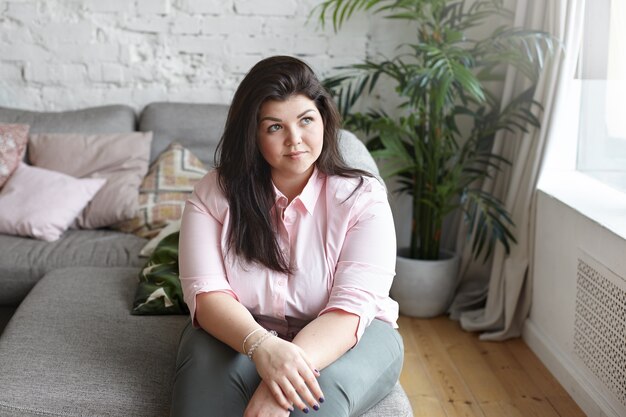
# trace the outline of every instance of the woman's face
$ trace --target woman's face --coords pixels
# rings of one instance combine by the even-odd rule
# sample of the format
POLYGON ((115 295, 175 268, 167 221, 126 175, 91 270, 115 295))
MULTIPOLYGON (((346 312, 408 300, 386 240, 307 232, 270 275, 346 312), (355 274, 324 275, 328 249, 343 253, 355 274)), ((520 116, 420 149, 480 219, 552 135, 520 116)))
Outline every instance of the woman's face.
POLYGON ((304 95, 294 95, 283 101, 269 100, 263 103, 259 112, 259 120, 257 136, 260 152, 271 167, 272 178, 277 186, 281 183, 306 183, 314 169, 314 165, 322 150, 324 131, 323 119, 314 102, 304 95))

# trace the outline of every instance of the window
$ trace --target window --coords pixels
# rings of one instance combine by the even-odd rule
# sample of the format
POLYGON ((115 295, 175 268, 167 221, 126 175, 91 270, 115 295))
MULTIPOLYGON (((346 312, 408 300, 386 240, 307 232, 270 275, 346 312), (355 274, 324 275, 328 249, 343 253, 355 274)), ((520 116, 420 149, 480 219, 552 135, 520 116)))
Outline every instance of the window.
POLYGON ((579 68, 579 77, 581 81, 579 136, 577 158, 577 169, 610 185, 626 192, 626 0, 588 0, 586 4, 583 43, 579 68))

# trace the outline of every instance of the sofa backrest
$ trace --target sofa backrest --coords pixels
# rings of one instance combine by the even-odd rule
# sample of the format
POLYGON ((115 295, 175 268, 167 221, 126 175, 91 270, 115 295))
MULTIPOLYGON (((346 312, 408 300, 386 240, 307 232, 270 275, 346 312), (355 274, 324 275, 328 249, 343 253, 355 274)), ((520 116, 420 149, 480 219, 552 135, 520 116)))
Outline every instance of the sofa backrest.
MULTIPOLYGON (((139 130, 153 132, 152 154, 150 159, 154 160, 172 141, 177 141, 190 150, 209 167, 213 167, 215 150, 223 132, 229 107, 227 105, 211 104, 169 103, 162 102, 149 104, 140 115, 139 130)), ((377 166, 362 142, 352 133, 342 130, 339 143, 342 154, 348 165, 363 169, 376 175, 380 179, 377 166)))
POLYGON ((54 112, 38 112, 4 107, 0 107, 0 123, 10 123, 27 124, 31 126, 30 133, 73 133, 90 134, 124 133, 135 131, 136 127, 136 118, 133 108, 123 105, 109 105, 72 111, 54 112))
MULTIPOLYGON (((152 162, 172 141, 176 141, 188 149, 205 163, 208 168, 213 167, 215 150, 222 135, 229 107, 222 104, 209 104, 162 102, 155 102, 146 106, 140 114, 138 124, 133 108, 125 105, 110 105, 63 112, 38 112, 4 107, 0 107, 0 123, 19 123, 31 125, 30 133, 76 133, 91 134, 132 132, 136 130, 154 132, 150 158, 152 162)), ((339 144, 343 157, 350 166, 363 169, 372 173, 380 179, 378 168, 363 143, 352 133, 342 130, 339 144)))
POLYGON ((209 167, 213 166, 215 149, 222 135, 229 107, 227 105, 165 102, 158 102, 147 105, 140 115, 138 130, 143 131, 153 131, 153 138, 151 156, 151 162, 173 141, 178 142, 199 158, 209 167))

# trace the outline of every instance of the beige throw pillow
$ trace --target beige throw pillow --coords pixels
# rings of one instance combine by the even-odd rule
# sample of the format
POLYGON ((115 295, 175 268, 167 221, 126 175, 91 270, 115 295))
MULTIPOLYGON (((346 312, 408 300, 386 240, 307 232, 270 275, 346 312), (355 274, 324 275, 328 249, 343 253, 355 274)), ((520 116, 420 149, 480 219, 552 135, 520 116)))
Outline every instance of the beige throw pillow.
POLYGON ((139 187, 148 170, 152 132, 134 132, 130 133, 89 135, 77 134, 31 134, 28 146, 29 158, 34 166, 60 172, 79 178, 105 178, 107 182, 83 211, 77 219, 77 227, 89 229, 105 227, 133 218, 137 214, 139 187))
POLYGON ((190 151, 174 141, 165 149, 151 165, 148 174, 141 183, 139 198, 139 210, 136 217, 128 221, 119 224, 113 227, 119 230, 133 233, 141 237, 152 238, 170 223, 179 220, 182 214, 185 203, 197 182, 206 174, 207 170, 202 162, 190 151))

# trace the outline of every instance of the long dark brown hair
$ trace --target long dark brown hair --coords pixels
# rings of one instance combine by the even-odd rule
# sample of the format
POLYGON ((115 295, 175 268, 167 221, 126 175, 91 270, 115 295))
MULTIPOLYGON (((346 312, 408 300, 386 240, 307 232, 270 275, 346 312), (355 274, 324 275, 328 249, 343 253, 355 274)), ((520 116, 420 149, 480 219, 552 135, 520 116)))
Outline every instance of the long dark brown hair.
POLYGON ((304 95, 314 102, 321 115, 324 126, 323 146, 316 164, 319 171, 328 175, 336 175, 361 179, 355 191, 363 184, 363 176, 372 176, 367 172, 347 167, 340 154, 338 144, 340 116, 335 103, 319 81, 310 67, 300 60, 287 56, 274 56, 260 61, 249 71, 236 90, 227 118, 224 132, 218 145, 215 157, 219 183, 228 201, 230 210, 230 227, 228 231, 229 249, 250 262, 257 262, 275 271, 286 273, 293 272, 278 245, 275 220, 270 213, 275 203, 275 195, 271 180, 270 167, 259 151, 257 143, 258 115, 262 104, 269 100, 283 101, 295 95, 304 95))

